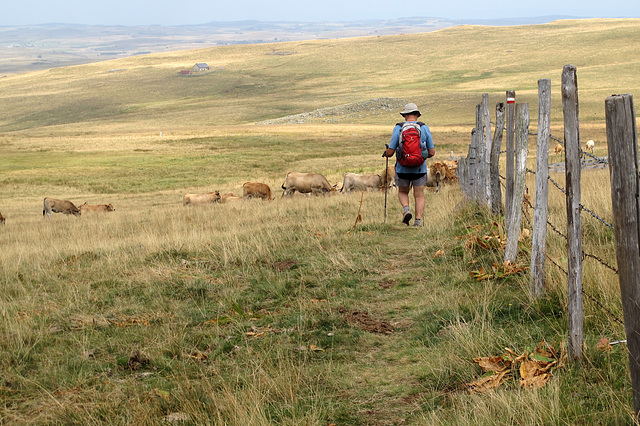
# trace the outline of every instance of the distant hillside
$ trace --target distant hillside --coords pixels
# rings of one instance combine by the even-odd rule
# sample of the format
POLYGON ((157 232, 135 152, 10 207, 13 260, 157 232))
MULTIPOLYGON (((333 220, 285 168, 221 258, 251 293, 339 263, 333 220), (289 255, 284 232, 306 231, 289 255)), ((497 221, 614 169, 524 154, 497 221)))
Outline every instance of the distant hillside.
POLYGON ((428 32, 458 25, 492 25, 497 26, 539 24, 567 18, 559 16, 503 19, 497 20, 455 20, 419 17, 390 20, 373 20, 346 22, 271 22, 253 21, 231 22, 213 22, 202 25, 184 26, 97 26, 62 24, 53 24, 17 27, 0 27, 0 75, 26 72, 63 66, 80 64, 151 53, 156 53, 233 44, 251 44, 322 39, 330 39, 377 35, 390 35, 428 32))
POLYGON ((603 101, 613 93, 638 93, 640 89, 637 71, 640 54, 640 19, 601 19, 597 20, 568 20, 539 25, 517 26, 460 26, 416 34, 296 41, 262 44, 239 44, 126 57, 89 64, 11 75, 0 79, 0 103, 4 108, 0 120, 0 135, 28 135, 130 133, 191 132, 197 129, 253 123, 299 123, 342 125, 376 125, 392 123, 399 118, 397 110, 404 100, 416 102, 430 122, 464 133, 463 139, 473 125, 475 107, 484 92, 490 93, 492 103, 504 100, 505 90, 516 90, 519 102, 531 102, 533 118, 537 101, 537 80, 550 77, 554 88, 552 121, 562 122, 562 110, 559 84, 563 65, 573 64, 578 68, 581 124, 603 128, 604 118, 603 101), (212 70, 192 75, 179 74, 199 62, 206 62, 212 70))

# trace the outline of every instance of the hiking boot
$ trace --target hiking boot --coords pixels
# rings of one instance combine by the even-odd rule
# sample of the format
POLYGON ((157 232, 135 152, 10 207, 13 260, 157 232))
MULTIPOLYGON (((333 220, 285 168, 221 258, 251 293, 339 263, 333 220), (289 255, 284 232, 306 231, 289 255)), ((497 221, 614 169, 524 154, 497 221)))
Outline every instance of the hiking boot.
POLYGON ((403 223, 408 226, 410 221, 412 218, 413 217, 410 211, 405 211, 403 215, 402 223, 403 223))

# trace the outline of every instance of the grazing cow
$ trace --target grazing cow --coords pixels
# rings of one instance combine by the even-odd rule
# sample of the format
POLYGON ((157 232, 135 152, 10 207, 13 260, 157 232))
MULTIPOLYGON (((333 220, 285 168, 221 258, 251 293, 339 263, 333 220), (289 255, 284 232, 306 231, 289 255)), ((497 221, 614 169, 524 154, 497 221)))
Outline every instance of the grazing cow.
POLYGON ((79 207, 80 213, 82 215, 88 213, 98 213, 115 211, 115 207, 111 204, 91 205, 85 203, 79 207))
POLYGON ((57 213, 62 213, 66 215, 72 214, 76 216, 80 216, 80 211, 72 202, 67 200, 63 200, 45 197, 43 203, 43 218, 50 217, 52 212, 57 213))
POLYGON ((247 182, 243 184, 243 199, 260 198, 264 200, 273 200, 270 187, 267 184, 255 182, 247 182))
POLYGON ((387 188, 391 188, 396 186, 395 179, 395 165, 391 165, 386 168, 387 169, 382 172, 382 177, 383 189, 386 182, 387 188))
POLYGON ((6 221, 5 217, 0 213, 0 224, 4 225, 6 221))
POLYGON ((593 154, 594 146, 595 146, 595 142, 592 140, 588 140, 586 143, 586 148, 591 151, 591 154, 593 154))
POLYGON ((561 154, 564 150, 564 146, 560 143, 558 143, 555 147, 554 151, 556 155, 557 154, 561 154))
POLYGON ((221 195, 221 199, 220 202, 223 203, 227 203, 232 202, 241 201, 244 199, 231 192, 230 193, 226 193, 221 195))
POLYGON ((344 176, 343 184, 341 192, 348 193, 353 190, 357 190, 364 191, 368 190, 384 188, 383 183, 383 179, 378 175, 364 175, 353 173, 346 173, 344 176))
POLYGON ((183 206, 190 205, 194 205, 214 203, 220 201, 221 197, 218 190, 214 192, 199 194, 190 194, 188 193, 183 196, 183 206))
POLYGON ((310 193, 316 195, 334 191, 337 190, 330 185, 326 177, 321 174, 311 173, 288 172, 285 178, 285 181, 282 186, 284 190, 283 197, 293 195, 296 191, 302 193, 310 193))

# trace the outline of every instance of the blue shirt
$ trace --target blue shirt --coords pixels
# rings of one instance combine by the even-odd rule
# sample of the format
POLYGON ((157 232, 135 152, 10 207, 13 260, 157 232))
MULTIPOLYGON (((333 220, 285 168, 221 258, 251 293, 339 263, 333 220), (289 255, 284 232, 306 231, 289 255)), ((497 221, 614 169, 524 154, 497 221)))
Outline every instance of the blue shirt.
MULTIPOLYGON (((433 149, 434 145, 431 133, 427 125, 422 125, 420 129, 421 145, 422 149, 433 149)), ((427 171, 426 160, 420 167, 405 167, 401 165, 396 161, 396 165, 395 167, 396 173, 426 173, 427 171)), ((396 125, 393 130, 389 147, 395 150, 397 150, 399 143, 400 132, 402 125, 396 125)))

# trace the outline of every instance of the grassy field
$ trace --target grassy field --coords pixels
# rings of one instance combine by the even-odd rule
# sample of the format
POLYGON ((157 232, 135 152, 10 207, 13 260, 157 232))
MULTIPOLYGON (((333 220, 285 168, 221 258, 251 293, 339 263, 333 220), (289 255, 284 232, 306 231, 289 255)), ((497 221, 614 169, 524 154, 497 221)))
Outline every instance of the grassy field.
MULTIPOLYGON (((548 263, 546 298, 529 301, 527 272, 477 282, 470 274, 502 262, 503 251, 498 243, 484 247, 477 238, 499 235, 498 219, 465 202, 457 186, 427 193, 428 214, 425 228, 402 227, 395 191, 389 197, 385 224, 383 192, 282 199, 280 186, 289 170, 320 172, 336 184, 346 172, 382 172, 380 153, 399 117, 397 108, 358 109, 354 106, 373 99, 417 102, 432 130, 439 158, 466 152, 476 105, 486 91, 494 103, 503 100, 505 90, 516 90, 519 101, 529 102, 535 132, 537 79, 551 77, 554 89, 553 135, 563 137, 559 81, 563 64, 574 63, 578 69, 582 139, 596 139, 596 155, 605 155, 604 98, 613 93, 633 93, 637 87, 640 20, 589 20, 520 27, 460 27, 427 34, 224 47, 138 57, 0 78, 0 210, 8 221, 0 230, 0 423, 7 424, 363 424, 632 424, 632 395, 624 344, 602 352, 595 347, 600 338, 624 339, 617 277, 599 262, 585 261, 585 351, 581 363, 563 363, 541 389, 522 389, 517 378, 488 393, 470 393, 467 384, 483 376, 474 358, 503 354, 507 347, 519 354, 532 352, 543 339, 560 350, 566 340, 566 278, 558 268, 548 263), (182 193, 214 191, 241 193, 245 181, 265 181, 275 190, 275 201, 182 207, 182 193), (42 197, 66 198, 77 204, 113 203, 117 211, 103 215, 41 219, 42 197), (323 108, 335 108, 336 115, 309 118, 298 124, 255 124, 323 108), (203 61, 217 69, 196 77, 177 77, 177 71, 203 61), (272 55, 274 48, 294 54, 272 55)), ((610 221, 612 216, 607 170, 583 172, 582 203, 610 221)), ((612 230, 584 216, 584 249, 615 265, 612 230)), ((550 190, 550 220, 564 231, 564 194, 550 190)), ((566 264, 565 240, 550 231, 548 255, 560 265, 566 264)), ((517 264, 527 268, 529 239, 523 236, 517 264)))

